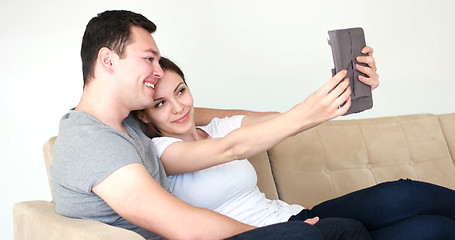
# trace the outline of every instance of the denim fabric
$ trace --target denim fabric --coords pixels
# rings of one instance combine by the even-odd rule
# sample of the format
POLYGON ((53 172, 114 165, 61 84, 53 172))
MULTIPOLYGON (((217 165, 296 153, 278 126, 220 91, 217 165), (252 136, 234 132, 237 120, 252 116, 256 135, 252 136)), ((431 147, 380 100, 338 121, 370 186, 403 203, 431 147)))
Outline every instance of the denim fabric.
POLYGON ((257 239, 266 240, 289 239, 314 240, 324 240, 321 234, 317 228, 311 225, 298 221, 288 222, 271 225, 259 228, 249 231, 240 234, 226 239, 231 240, 259 240, 257 239))
POLYGON ((321 233, 321 234, 325 240, 371 240, 373 239, 367 229, 358 221, 353 219, 333 218, 326 218, 320 220, 315 226, 321 233))
POLYGON ((230 240, 254 240, 259 239, 263 240, 288 239, 299 239, 308 240, 306 239, 316 240, 320 239, 327 240, 372 240, 372 238, 364 226, 356 220, 350 219, 330 218, 320 220, 316 225, 310 225, 301 221, 292 221, 284 223, 276 224, 260 228, 250 231, 228 238, 230 240))
POLYGON ((397 180, 399 181, 388 182, 376 185, 372 187, 361 190, 324 202, 314 207, 310 210, 306 209, 297 215, 292 217, 293 220, 304 220, 311 217, 318 216, 322 219, 332 217, 356 219, 365 225, 375 239, 454 239, 455 229, 455 191, 450 189, 427 183, 409 180, 397 180))
POLYGON ((455 221, 449 218, 441 216, 435 215, 421 215, 414 217, 408 218, 383 228, 370 232, 374 239, 403 240, 410 240, 408 239, 417 240, 451 240, 455 239, 455 221))

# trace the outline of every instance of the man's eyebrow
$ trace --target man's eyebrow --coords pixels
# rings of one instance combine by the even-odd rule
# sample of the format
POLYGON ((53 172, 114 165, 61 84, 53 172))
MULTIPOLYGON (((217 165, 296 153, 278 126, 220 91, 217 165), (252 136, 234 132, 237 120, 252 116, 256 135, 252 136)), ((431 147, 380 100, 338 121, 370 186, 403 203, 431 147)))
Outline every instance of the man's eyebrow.
POLYGON ((146 49, 145 52, 149 52, 157 56, 159 56, 159 52, 153 49, 146 49))

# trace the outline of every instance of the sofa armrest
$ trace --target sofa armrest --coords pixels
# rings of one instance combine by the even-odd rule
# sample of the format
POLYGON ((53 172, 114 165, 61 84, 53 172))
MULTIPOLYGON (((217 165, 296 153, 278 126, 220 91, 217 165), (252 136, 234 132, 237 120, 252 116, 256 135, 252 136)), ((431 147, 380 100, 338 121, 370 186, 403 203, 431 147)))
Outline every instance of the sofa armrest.
POLYGON ((17 203, 13 206, 14 229, 14 240, 21 240, 29 239, 40 240, 60 240, 64 239, 71 240, 78 240, 82 239, 87 240, 119 240, 123 239, 136 240, 145 240, 142 236, 132 231, 108 225, 94 220, 78 219, 69 218, 58 214, 55 210, 55 204, 47 201, 30 201, 17 203))

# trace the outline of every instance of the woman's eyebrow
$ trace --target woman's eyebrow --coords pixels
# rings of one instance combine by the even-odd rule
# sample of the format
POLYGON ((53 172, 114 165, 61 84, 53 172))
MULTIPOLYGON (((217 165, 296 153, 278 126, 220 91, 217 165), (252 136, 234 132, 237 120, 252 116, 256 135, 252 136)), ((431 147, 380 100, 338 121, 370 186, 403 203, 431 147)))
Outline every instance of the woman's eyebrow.
MULTIPOLYGON (((186 83, 182 82, 178 84, 174 90, 175 93, 181 85, 186 83)), ((164 98, 165 97, 161 97, 153 99, 155 101, 163 100, 164 98)))
POLYGON ((182 82, 179 84, 178 84, 174 90, 175 93, 181 85, 186 83, 182 82))

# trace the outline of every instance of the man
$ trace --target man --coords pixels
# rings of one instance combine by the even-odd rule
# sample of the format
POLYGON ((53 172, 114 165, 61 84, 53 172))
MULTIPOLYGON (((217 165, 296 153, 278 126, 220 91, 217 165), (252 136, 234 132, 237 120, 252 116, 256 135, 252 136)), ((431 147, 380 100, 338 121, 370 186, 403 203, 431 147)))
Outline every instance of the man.
MULTIPOLYGON (((153 23, 141 15, 127 11, 107 11, 93 18, 87 25, 81 48, 81 56, 83 64, 84 90, 79 104, 62 117, 58 137, 54 147, 54 159, 51 169, 51 173, 57 211, 64 216, 92 219, 135 231, 148 239, 163 237, 170 239, 218 239, 232 237, 232 239, 275 239, 280 238, 293 239, 323 239, 318 230, 309 224, 301 222, 290 222, 257 229, 211 211, 191 206, 176 198, 167 191, 168 185, 166 175, 162 165, 157 159, 153 143, 145 136, 139 123, 130 116, 131 111, 153 107, 154 86, 163 75, 163 71, 159 65, 160 53, 151 34, 157 29, 153 23)), ((198 124, 206 124, 212 117, 246 113, 242 111, 225 111, 205 109, 198 109, 196 113, 198 124)), ((317 220, 310 220, 314 224, 317 220)))

